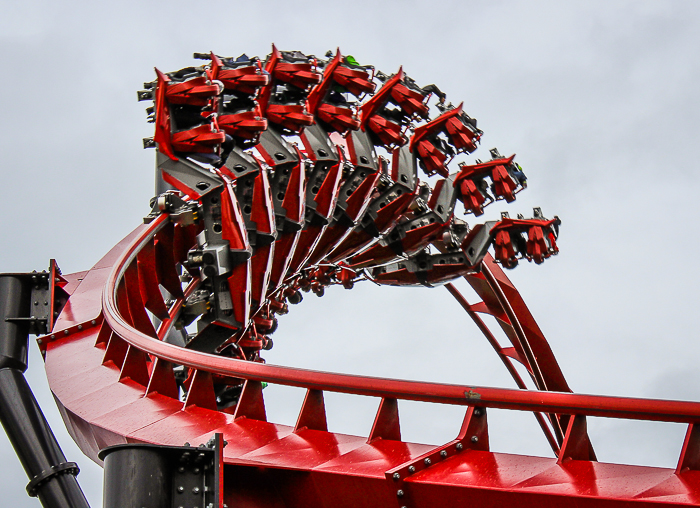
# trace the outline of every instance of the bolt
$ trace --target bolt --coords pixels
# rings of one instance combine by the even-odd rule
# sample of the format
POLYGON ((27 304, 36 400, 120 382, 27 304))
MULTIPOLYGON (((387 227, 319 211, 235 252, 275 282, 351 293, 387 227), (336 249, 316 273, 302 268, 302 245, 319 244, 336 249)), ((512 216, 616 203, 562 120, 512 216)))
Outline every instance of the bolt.
POLYGON ((479 408, 475 408, 474 413, 475 416, 482 416, 483 414, 483 409, 479 408))
POLYGON ((38 301, 34 301, 34 304, 35 306, 38 305, 39 302, 38 301))
POLYGON ((404 491, 402 490, 398 490, 397 492, 397 496, 400 498, 404 496, 404 491))
POLYGON ((200 490, 200 488, 199 487, 195 487, 192 489, 192 493, 195 494, 199 494, 200 490))
POLYGON ((65 331, 64 329, 64 335, 66 335, 66 337, 69 333, 70 332, 66 329, 65 331))
POLYGON ((178 472, 180 473, 184 473, 185 472, 185 468, 181 466, 181 467, 178 468, 178 472))
POLYGON ((184 487, 182 486, 178 486, 177 491, 179 493, 183 493, 184 491, 184 487))
POLYGON ((91 325, 94 325, 92 326, 96 325, 96 320, 93 319, 91 322, 91 325))
POLYGON ((400 480, 400 474, 398 472, 393 474, 393 480, 396 481, 400 480))
POLYGON ((416 470, 414 466, 410 465, 408 469, 410 473, 415 473, 416 470))
POLYGON ((477 437, 476 435, 471 437, 471 441, 474 443, 477 443, 479 440, 478 435, 477 437))
POLYGON ((44 305, 47 306, 48 306, 48 301, 44 301, 44 305))
POLYGON ((461 443, 457 443, 456 448, 459 452, 460 451, 463 449, 463 444, 461 443))
POLYGON ((37 342, 40 346, 42 343, 42 339, 38 339, 37 342))
POLYGON ((431 461, 430 458, 426 458, 424 461, 424 462, 426 466, 430 466, 431 465, 431 461))
POLYGON ((78 326, 78 330, 82 330, 83 328, 82 324, 79 324, 78 326))
POLYGON ((51 339, 55 339, 55 334, 52 334, 51 337, 51 339))
POLYGON ((446 458, 447 456, 447 452, 446 450, 442 450, 440 453, 440 455, 442 458, 446 458))
POLYGON ((198 468, 194 468, 193 472, 194 474, 198 474, 200 473, 200 469, 198 468))

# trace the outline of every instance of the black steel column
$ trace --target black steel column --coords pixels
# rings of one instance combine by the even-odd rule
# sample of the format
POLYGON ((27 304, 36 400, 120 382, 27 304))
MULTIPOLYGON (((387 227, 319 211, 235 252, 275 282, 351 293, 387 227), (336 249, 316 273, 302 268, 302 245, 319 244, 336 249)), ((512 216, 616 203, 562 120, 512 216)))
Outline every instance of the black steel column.
POLYGON ((77 464, 67 461, 23 374, 27 367, 28 338, 31 321, 21 321, 31 317, 31 295, 37 276, 30 274, 0 274, 0 420, 30 480, 27 489, 29 495, 38 497, 44 508, 90 508, 88 503, 74 476, 79 472, 77 464))
MULTIPOLYGON (((100 453, 104 461, 104 493, 103 508, 123 508, 127 507, 150 508, 171 508, 171 484, 172 470, 170 457, 158 447, 145 445, 121 445, 100 453)), ((192 508, 188 503, 187 507, 192 508)))
POLYGON ((104 508, 218 508, 223 497, 222 472, 222 452, 224 444, 222 434, 215 434, 207 444, 194 447, 188 445, 180 447, 145 444, 126 444, 111 446, 100 451, 99 456, 104 462, 104 508))

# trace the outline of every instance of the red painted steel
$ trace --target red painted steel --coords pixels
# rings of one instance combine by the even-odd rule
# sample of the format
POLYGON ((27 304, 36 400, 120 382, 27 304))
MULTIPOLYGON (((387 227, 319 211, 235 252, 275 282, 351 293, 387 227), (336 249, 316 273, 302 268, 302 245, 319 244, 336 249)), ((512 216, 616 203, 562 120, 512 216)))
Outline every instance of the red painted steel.
MULTIPOLYGON (((490 507, 505 504, 560 506, 574 502, 582 506, 607 504, 694 504, 700 502, 700 473, 692 469, 697 459, 685 458, 679 474, 668 469, 593 463, 566 452, 562 460, 489 453, 483 438, 475 444, 471 437, 487 431, 485 425, 479 432, 469 423, 477 406, 542 412, 692 423, 700 420, 700 403, 652 400, 416 382, 326 373, 255 363, 199 353, 168 344, 137 330, 117 308, 120 283, 138 254, 169 221, 166 214, 147 226, 140 227, 85 275, 70 298, 93 293, 100 286, 103 300, 82 298, 82 323, 78 325, 67 314, 59 316, 54 333, 42 340, 49 380, 72 436, 92 459, 105 446, 127 442, 174 444, 206 442, 214 432, 222 432, 229 445, 224 449, 226 502, 230 506, 239 501, 245 506, 450 506, 478 502, 490 507), (397 398, 469 406, 468 418, 457 440, 442 447, 399 442, 398 413, 385 407, 397 398), (326 432, 321 391, 335 391, 383 398, 377 418, 371 439, 326 432), (260 381, 303 387, 310 390, 295 429, 266 421, 260 381), (241 401, 234 414, 214 409, 211 374, 248 379, 241 401), (174 379, 168 364, 182 364, 196 371, 185 403, 173 396, 174 379), (394 469, 431 457, 431 464, 400 480, 400 490, 392 480, 394 469), (138 357, 147 370, 148 379, 125 368, 130 350, 147 353, 138 357)), ((585 431, 569 432, 564 449, 580 450, 585 431)), ((694 436, 684 448, 689 455, 697 452, 694 436)))

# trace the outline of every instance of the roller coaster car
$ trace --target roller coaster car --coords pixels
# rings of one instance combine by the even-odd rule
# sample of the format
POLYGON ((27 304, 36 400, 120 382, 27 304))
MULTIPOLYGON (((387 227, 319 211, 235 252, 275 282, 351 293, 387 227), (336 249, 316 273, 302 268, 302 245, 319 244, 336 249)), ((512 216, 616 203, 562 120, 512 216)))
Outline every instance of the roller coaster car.
POLYGON ((233 337, 232 342, 242 349, 243 354, 243 358, 255 360, 260 350, 262 350, 268 338, 259 333, 253 325, 234 338, 233 337))
POLYGON ((235 60, 231 58, 222 58, 216 55, 213 52, 208 55, 200 55, 200 57, 211 60, 211 63, 207 70, 211 81, 217 80, 222 83, 226 92, 240 94, 250 96, 255 96, 261 88, 269 84, 270 80, 270 76, 262 71, 262 65, 259 59, 252 59, 242 56, 235 60))
POLYGON ((166 77, 165 98, 168 104, 180 104, 203 107, 208 105, 211 98, 219 94, 221 90, 219 86, 211 81, 207 75, 200 69, 189 67, 173 73, 169 73, 166 77))
POLYGON ((284 288, 279 292, 278 297, 281 300, 285 300, 294 305, 300 303, 303 299, 302 292, 311 292, 320 297, 324 296, 326 287, 333 285, 342 285, 347 289, 352 289, 356 280, 359 278, 359 274, 345 263, 342 262, 336 265, 324 265, 307 268, 298 273, 294 278, 288 281, 284 288))
POLYGON ((218 124, 221 129, 231 136, 239 140, 238 146, 245 148, 251 147, 258 143, 260 135, 267 127, 267 122, 262 116, 261 110, 257 104, 253 105, 242 106, 239 101, 229 101, 222 106, 222 113, 218 118, 218 124))
POLYGON ((292 260, 286 275, 291 276, 302 268, 304 264, 308 261, 331 219, 334 211, 342 172, 341 167, 342 162, 335 164, 325 170, 322 165, 317 163, 312 171, 307 174, 307 195, 305 225, 299 237, 292 260))
POLYGON ((253 321, 258 331, 264 334, 269 335, 273 334, 277 329, 278 325, 278 321, 274 313, 270 308, 269 304, 265 304, 253 318, 253 321))
POLYGON ((220 128, 235 139, 237 146, 246 148, 253 146, 258 142, 260 133, 267 128, 267 120, 262 116, 262 112, 255 99, 261 87, 266 86, 270 81, 269 75, 263 73, 260 61, 256 59, 251 60, 242 55, 238 60, 228 59, 223 59, 212 53, 208 55, 195 54, 196 57, 211 59, 210 65, 205 68, 207 75, 212 82, 221 83, 223 90, 222 94, 216 101, 215 109, 218 113, 217 121, 220 128))
POLYGON ((341 65, 340 63, 334 70, 333 75, 334 81, 340 86, 356 97, 360 98, 364 94, 373 94, 376 88, 376 84, 372 82, 368 71, 371 67, 354 64, 349 63, 346 57, 341 65))
POLYGON ((201 71, 193 68, 189 68, 167 75, 156 69, 157 79, 155 83, 155 94, 151 91, 139 91, 139 100, 154 99, 153 118, 156 128, 153 140, 161 152, 176 160, 175 152, 188 153, 217 154, 220 145, 225 139, 225 133, 219 129, 215 116, 211 110, 211 101, 220 91, 220 86, 211 83, 201 71))
POLYGON ((280 52, 273 46, 272 54, 266 63, 265 69, 272 75, 273 79, 290 84, 301 90, 305 93, 308 93, 311 87, 321 82, 322 77, 316 68, 316 59, 297 51, 288 51, 280 52))
POLYGON ((270 275, 273 252, 272 244, 278 236, 274 211, 274 207, 268 173, 253 156, 236 148, 231 153, 227 159, 226 164, 218 170, 235 180, 235 192, 247 232, 248 240, 253 250, 252 256, 250 260, 250 271, 251 313, 255 313, 266 294, 270 275))
MULTIPOLYGON (((197 335, 187 344, 188 348, 212 352, 238 330, 246 327, 250 318, 251 272, 250 260, 252 249, 248 237, 246 226, 236 194, 235 180, 222 170, 216 170, 216 174, 209 173, 185 160, 173 161, 160 154, 158 164, 166 181, 194 200, 201 202, 195 212, 202 230, 196 237, 196 245, 190 249, 183 264, 190 274, 201 279, 201 288, 187 300, 184 311, 185 325, 201 314, 197 335)), ((162 200, 165 207, 168 203, 168 193, 156 199, 155 206, 162 200)), ((172 205, 179 205, 175 199, 172 205)))
POLYGON ((307 103, 307 97, 311 87, 321 82, 322 76, 316 69, 316 60, 298 52, 280 52, 273 46, 272 52, 265 63, 264 69, 271 77, 271 82, 264 87, 260 95, 259 102, 263 115, 267 117, 268 121, 277 125, 287 133, 299 133, 306 127, 315 123, 313 115, 308 112, 307 103))
POLYGON ((350 162, 343 162, 343 179, 339 187, 334 211, 327 227, 313 249, 308 261, 312 265, 320 262, 344 240, 367 210, 382 173, 381 169, 386 167, 385 159, 377 157, 374 147, 366 131, 350 131, 343 136, 339 144, 343 145, 340 150, 347 152, 350 162))
POLYGON ((359 66, 351 66, 338 50, 334 58, 325 65, 323 78, 320 84, 313 88, 308 97, 309 111, 314 114, 327 130, 342 133, 352 130, 357 130, 360 126, 360 122, 355 113, 353 105, 346 100, 345 94, 351 94, 358 98, 365 93, 373 93, 376 85, 370 80, 370 74, 363 68, 359 66))
POLYGON ((235 193, 248 234, 248 238, 251 246, 258 247, 271 244, 276 238, 277 234, 274 213, 274 207, 268 173, 253 156, 241 150, 234 149, 229 156, 225 165, 216 171, 235 182, 235 193))
POLYGON ((306 192, 305 187, 305 166, 302 162, 302 156, 299 150, 285 141, 274 128, 262 133, 261 142, 257 148, 267 164, 272 166, 271 179, 271 188, 275 214, 276 227, 278 234, 272 255, 270 277, 266 297, 271 296, 283 281, 292 258, 299 235, 305 223, 306 192))
POLYGON ((438 118, 416 128, 410 144, 410 149, 420 160, 421 166, 428 175, 439 174, 444 177, 448 176, 447 162, 458 153, 472 153, 476 148, 483 132, 476 128, 476 121, 464 113, 461 104, 456 108, 444 111, 438 118))
POLYGON ((354 282, 357 277, 357 273, 353 270, 349 268, 346 264, 342 262, 338 264, 338 268, 335 274, 336 280, 346 289, 352 289, 354 286, 354 282))
POLYGON ((336 263, 345 259, 360 251, 376 238, 386 234, 406 210, 413 200, 418 184, 416 159, 409 153, 408 146, 403 146, 393 151, 391 169, 388 175, 381 171, 369 204, 357 227, 334 249, 330 253, 327 258, 331 262, 336 263))
POLYGON ((404 286, 423 286, 432 287, 449 282, 458 277, 466 275, 475 271, 474 267, 464 262, 466 258, 462 252, 454 252, 442 254, 431 254, 427 252, 422 252, 407 259, 376 268, 372 270, 372 280, 381 285, 404 286))
MULTIPOLYGON (((260 61, 243 58, 234 61, 209 54, 210 66, 187 69, 166 75, 159 72, 155 93, 157 110, 169 113, 167 119, 176 134, 209 126, 218 131, 218 121, 230 136, 221 150, 221 163, 206 169, 180 157, 163 163, 165 151, 157 159, 165 180, 201 205, 190 207, 177 200, 168 208, 181 226, 188 220, 201 231, 182 265, 201 285, 185 302, 182 320, 185 326, 199 316, 196 335, 190 337, 185 347, 212 353, 235 346, 245 360, 260 361, 259 352, 273 345, 266 335, 275 329, 274 313, 286 313, 286 303, 300 303, 303 291, 322 296, 328 285, 340 284, 349 289, 367 268, 379 284, 437 285, 477 270, 492 243, 496 246, 496 260, 511 268, 522 256, 539 263, 556 252, 557 219, 546 221, 537 210, 534 219, 503 220, 479 225, 470 231, 466 224, 452 216, 457 198, 480 210, 489 191, 484 178, 492 178, 495 196, 510 202, 525 179, 512 157, 502 158, 494 148, 491 161, 461 168, 461 172, 438 181, 433 190, 417 178, 418 162, 428 174, 447 174, 448 156, 475 150, 482 133, 460 107, 445 106, 445 96, 434 84, 421 88, 401 70, 360 108, 361 120, 355 119, 355 107, 344 97, 371 94, 375 88, 368 71, 337 54, 325 64, 322 79, 315 58, 295 52, 280 52, 274 47, 262 71, 260 61), (404 133, 415 120, 428 118, 428 97, 438 94, 440 116, 417 128, 408 145, 404 133), (391 171, 377 157, 373 146, 393 147, 391 171), (374 129, 383 121, 393 123, 404 142, 386 132, 374 129), (270 170, 241 149, 258 142, 257 149, 270 170), (300 134, 304 153, 283 138, 289 134, 300 134), (265 113, 272 123, 266 131, 263 119, 256 117, 265 113), (252 114, 252 123, 234 122, 252 114)), ((222 401, 238 393, 237 381, 221 380, 222 401)), ((203 153, 194 139, 189 153, 203 153)), ((173 145, 174 134, 166 148, 182 152, 173 145)), ((157 131, 157 139, 164 139, 165 128, 157 131)))
POLYGON ((502 212, 502 219, 491 228, 490 235, 493 239, 495 250, 495 259, 506 268, 514 268, 518 263, 518 259, 524 258, 539 264, 549 257, 558 253, 558 248, 556 242, 558 235, 558 229, 561 222, 557 215, 552 219, 547 219, 543 217, 539 208, 534 208, 534 218, 525 219, 521 216, 516 219, 511 219, 506 212, 502 212))
POLYGON ((388 79, 376 94, 361 106, 361 128, 371 134, 374 144, 391 149, 405 145, 408 140, 404 132, 414 118, 427 118, 429 110, 427 103, 430 94, 415 86, 411 80, 405 76, 401 67, 396 74, 388 79))
POLYGON ((306 292, 312 292, 318 296, 323 296, 325 288, 335 282, 335 274, 339 271, 337 267, 330 265, 312 268, 305 270, 301 276, 294 279, 285 289, 283 293, 290 303, 295 304, 299 303, 302 298, 298 290, 306 292))
POLYGON ((212 120, 196 127, 188 129, 187 128, 173 132, 171 136, 171 145, 174 151, 178 152, 207 153, 215 154, 219 145, 225 140, 225 134, 219 130, 215 120, 212 120))
POLYGON ((468 236, 470 231, 466 223, 454 217, 448 227, 444 229, 439 237, 433 238, 432 243, 439 252, 433 253, 427 248, 405 259, 397 261, 387 265, 371 269, 372 280, 379 284, 401 286, 426 286, 431 287, 445 283, 478 270, 478 266, 488 250, 489 242, 484 242, 479 234, 468 236), (467 250, 471 251, 473 255, 467 255, 467 250))
POLYGON ((454 188, 451 179, 444 179, 437 182, 427 202, 423 197, 415 196, 410 206, 412 210, 410 214, 405 215, 406 220, 399 223, 379 242, 362 253, 350 258, 348 263, 351 268, 357 269, 390 261, 398 255, 405 255, 409 256, 421 250, 440 236, 447 226, 452 216, 454 208, 454 188))
POLYGON ((514 201, 516 194, 527 186, 525 176, 514 161, 515 154, 508 157, 501 157, 496 149, 492 149, 493 159, 484 163, 480 162, 475 165, 460 165, 460 171, 455 180, 455 186, 459 188, 458 199, 463 202, 466 210, 478 216, 483 215, 483 207, 487 204, 485 199, 489 198, 489 202, 502 199, 508 202, 514 201), (488 194, 488 185, 484 178, 490 178, 492 182, 491 188, 495 195, 495 199, 488 194))

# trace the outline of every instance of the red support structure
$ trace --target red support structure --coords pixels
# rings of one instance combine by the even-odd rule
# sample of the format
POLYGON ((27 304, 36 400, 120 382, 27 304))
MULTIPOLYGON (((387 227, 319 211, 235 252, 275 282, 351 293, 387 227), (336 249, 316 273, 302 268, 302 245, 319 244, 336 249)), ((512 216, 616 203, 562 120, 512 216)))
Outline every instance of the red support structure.
POLYGON ((392 398, 382 398, 367 442, 370 443, 377 439, 382 439, 400 441, 401 437, 399 416, 397 400, 392 398))
POLYGON ((263 387, 260 381, 247 380, 244 385, 243 389, 234 414, 235 419, 242 417, 260 421, 267 421, 267 419, 262 391, 263 387))
MULTIPOLYGON (((139 250, 169 222, 165 215, 146 226, 139 228, 129 245, 123 245, 108 276, 101 270, 104 284, 103 306, 96 302, 91 313, 104 316, 104 324, 65 334, 61 316, 45 352, 48 378, 71 428, 87 453, 94 457, 101 447, 120 441, 176 443, 205 441, 212 433, 221 431, 229 445, 223 450, 226 467, 265 467, 276 479, 281 502, 289 506, 300 506, 303 498, 311 505, 339 492, 349 493, 346 507, 358 502, 368 506, 386 506, 401 499, 399 506, 452 506, 475 498, 486 504, 501 503, 542 504, 546 496, 552 506, 575 501, 583 506, 595 502, 654 504, 669 499, 693 501, 700 498, 700 479, 693 477, 697 455, 697 437, 691 424, 678 471, 595 463, 585 429, 585 415, 693 423, 700 420, 700 403, 595 396, 579 394, 450 385, 316 372, 207 355, 162 342, 135 329, 117 309, 121 278, 139 250), (559 459, 510 456, 489 451, 486 411, 490 407, 559 415, 562 421, 570 415, 559 459), (397 400, 401 399, 467 406, 467 414, 455 441, 436 447, 401 442, 397 400), (322 391, 334 391, 382 398, 371 433, 364 439, 328 432, 322 391), (110 364, 125 365, 124 359, 133 355, 127 351, 141 351, 154 361, 147 378, 129 376, 129 389, 112 402, 108 411, 123 412, 138 403, 141 415, 137 427, 121 419, 107 418, 103 405, 92 407, 74 396, 80 386, 95 386, 102 397, 117 393, 111 386, 126 382, 125 372, 114 372, 110 364), (307 388, 307 394, 294 429, 267 422, 262 394, 262 381, 307 388), (233 414, 216 409, 211 375, 248 380, 233 414), (178 401, 170 366, 176 363, 194 371, 184 406, 178 401), (292 468, 310 472, 315 486, 294 488, 290 468, 295 457, 301 460, 292 468), (109 337, 104 355, 109 361, 102 366, 102 355, 93 355, 99 337, 109 337), (315 450, 325 458, 309 462, 301 459, 301 449, 315 450), (298 451, 286 456, 273 451, 275 442, 288 442, 285 454, 291 453, 291 443, 298 451), (82 370, 74 371, 74 358, 81 357, 82 370), (120 434, 125 438, 101 438, 96 442, 92 436, 116 436, 120 434), (303 437, 303 442, 290 441, 292 433, 303 437), (612 483, 600 483, 612 474, 617 479, 612 483), (617 489, 623 482, 629 486, 627 492, 617 489), (663 483, 664 495, 653 494, 663 483), (395 497, 398 490, 403 490, 403 498, 395 497), (544 475, 557 481, 543 481, 544 475), (353 493, 364 492, 360 499, 353 493)), ((227 500, 243 499, 266 506, 263 493, 236 485, 241 491, 224 493, 227 500)), ((259 480, 251 470, 247 472, 252 486, 259 480)))
POLYGON ((295 426, 295 432, 304 428, 314 430, 328 432, 328 430, 324 400, 322 391, 309 389, 306 394, 297 422, 295 426))
POLYGON ((688 427, 678 464, 676 471, 677 474, 683 473, 689 471, 700 471, 700 427, 694 423, 690 423, 688 427))

